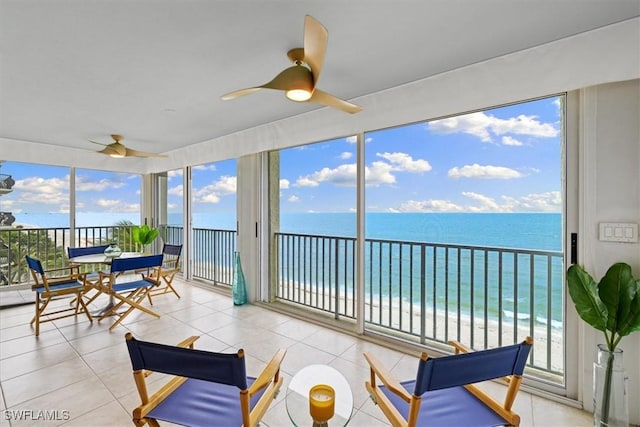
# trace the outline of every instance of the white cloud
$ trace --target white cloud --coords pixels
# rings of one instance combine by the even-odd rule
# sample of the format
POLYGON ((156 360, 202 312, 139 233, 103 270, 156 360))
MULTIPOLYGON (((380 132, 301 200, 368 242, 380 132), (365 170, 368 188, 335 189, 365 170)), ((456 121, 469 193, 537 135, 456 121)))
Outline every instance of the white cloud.
POLYGON ((286 179, 280 179, 279 184, 279 188, 282 189, 288 189, 290 186, 290 181, 286 179))
MULTIPOLYGON (((392 172, 401 172, 416 173, 427 172, 431 170, 431 165, 425 160, 419 159, 415 160, 408 154, 399 152, 393 153, 377 153, 376 155, 387 161, 374 161, 370 165, 365 167, 365 184, 369 186, 390 185, 396 183, 396 179, 392 172)), ((357 168, 355 163, 339 165, 337 168, 330 168, 326 167, 309 175, 300 177, 296 181, 295 186, 302 187, 316 187, 325 182, 331 183, 338 186, 356 186, 357 168)))
POLYGON ((499 136, 507 134, 527 135, 537 137, 554 137, 558 135, 559 131, 552 123, 542 123, 537 120, 537 116, 533 116, 521 115, 507 119, 501 119, 483 112, 477 112, 429 122, 427 126, 430 131, 442 134, 465 133, 478 137, 482 142, 492 142, 492 134, 499 136))
POLYGON ((114 206, 116 206, 121 203, 120 202, 119 200, 100 199, 96 201, 97 205, 102 208, 110 208, 114 206))
POLYGON ((69 177, 68 175, 63 178, 53 178, 31 177, 16 181, 14 185, 14 189, 23 192, 41 193, 64 192, 68 193, 69 187, 69 177))
POLYGON ((502 143, 503 145, 512 146, 522 146, 525 144, 524 143, 512 137, 508 136, 503 136, 502 139, 502 143))
POLYGON ((212 194, 204 194, 198 197, 195 201, 201 203, 207 203, 216 204, 220 202, 220 197, 216 194, 214 193, 210 193, 212 194))
POLYGON ((519 172, 510 168, 498 166, 484 165, 472 164, 474 165, 466 165, 460 168, 456 167, 452 168, 448 171, 448 177, 453 179, 466 178, 493 179, 508 179, 519 178, 524 175, 519 172))
POLYGON ((167 194, 170 195, 182 197, 183 195, 183 185, 181 184, 174 187, 168 188, 167 190, 167 194))
POLYGON ((462 195, 470 198, 480 205, 470 206, 469 205, 468 210, 472 212, 500 212, 504 210, 492 198, 484 195, 472 192, 463 192, 462 195))
POLYGON ((357 136, 353 135, 355 136, 350 136, 344 139, 348 143, 355 144, 357 141, 357 136))
POLYGON ((527 212, 561 212, 562 208, 562 199, 560 191, 552 191, 548 192, 527 195, 522 197, 516 198, 505 196, 502 197, 504 204, 503 206, 508 207, 510 211, 527 212))
POLYGON ((287 200, 290 202, 298 202, 300 200, 298 196, 294 195, 291 195, 287 200))
POLYGON ((409 154, 398 152, 390 153, 387 152, 383 153, 376 153, 376 156, 381 157, 389 161, 393 166, 392 170, 415 173, 430 171, 432 168, 428 161, 421 159, 414 160, 409 154))
POLYGON ((562 208, 562 203, 561 194, 558 190, 535 194, 535 193, 520 197, 500 196, 501 202, 496 201, 493 197, 473 192, 464 192, 461 194, 471 200, 469 205, 458 204, 448 200, 428 200, 422 201, 410 200, 401 204, 399 208, 391 208, 387 210, 391 212, 491 212, 495 213, 528 212, 561 212, 562 208))
POLYGON ((296 180, 295 186, 304 187, 315 187, 319 186, 319 182, 311 177, 301 177, 296 180))
POLYGON ((183 169, 174 169, 176 170, 171 170, 167 172, 168 181, 169 180, 173 179, 171 178, 180 177, 180 179, 183 175, 183 169))
POLYGON ((384 184, 390 185, 391 184, 395 184, 396 182, 395 176, 390 172, 393 170, 392 166, 388 163, 379 161, 375 161, 370 166, 365 168, 365 181, 366 185, 374 186, 378 186, 384 184))
POLYGON ((221 177, 216 181, 199 189, 194 189, 193 193, 194 201, 201 203, 212 203, 214 204, 219 202, 221 196, 235 194, 237 190, 237 180, 236 176, 228 176, 226 175, 221 177))
MULTIPOLYGON (((53 178, 31 177, 21 180, 17 180, 13 188, 17 190, 11 195, 17 199, 12 203, 14 207, 13 211, 17 213, 23 210, 20 205, 34 203, 39 204, 65 206, 69 204, 69 175, 62 178, 53 178)), ((11 200, 2 201, 3 206, 11 200)))
POLYGON ((87 191, 99 192, 109 190, 122 188, 126 183, 119 181, 115 181, 107 179, 102 179, 98 181, 90 181, 84 176, 76 176, 76 191, 80 192, 87 191))
POLYGON ((352 158, 353 154, 354 153, 348 152, 342 152, 339 156, 340 159, 346 160, 352 158))
POLYGON ((94 204, 100 207, 100 211, 109 212, 115 212, 119 213, 124 212, 140 212, 140 205, 137 203, 126 203, 121 200, 113 199, 98 199, 94 204))
POLYGON ((401 204, 401 205, 397 211, 400 212, 460 212, 464 211, 464 208, 448 200, 440 200, 433 199, 429 200, 421 201, 410 200, 401 204))

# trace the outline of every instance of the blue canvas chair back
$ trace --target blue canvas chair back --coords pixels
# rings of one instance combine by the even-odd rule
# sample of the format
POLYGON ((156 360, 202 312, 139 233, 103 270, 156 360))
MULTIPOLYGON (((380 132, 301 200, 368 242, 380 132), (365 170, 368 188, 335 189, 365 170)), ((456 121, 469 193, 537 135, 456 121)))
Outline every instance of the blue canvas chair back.
POLYGON ((234 353, 218 353, 141 341, 132 337, 126 341, 134 372, 143 369, 174 375, 198 379, 237 387, 241 390, 247 389, 247 380, 245 362, 242 351, 238 354, 234 353))
POLYGON ((177 245, 165 244, 163 247, 162 253, 167 255, 176 256, 180 256, 182 248, 182 245, 177 245))
POLYGON ((80 256, 88 255, 101 254, 110 246, 108 245, 101 245, 99 246, 92 246, 88 247, 76 248, 68 247, 67 250, 69 258, 74 258, 80 256))
POLYGON ((44 270, 42 266, 41 261, 37 259, 29 257, 30 256, 25 256, 26 260, 27 263, 29 268, 34 271, 41 275, 44 275, 44 270))
POLYGON ((480 351, 427 359, 426 361, 421 359, 419 364, 414 393, 418 397, 428 391, 454 387, 479 382, 511 375, 522 375, 529 353, 531 345, 524 343, 480 351))
POLYGON ((111 272, 114 273, 134 270, 160 266, 162 264, 163 254, 157 254, 159 255, 144 256, 140 257, 124 258, 116 258, 112 260, 111 267, 111 272))

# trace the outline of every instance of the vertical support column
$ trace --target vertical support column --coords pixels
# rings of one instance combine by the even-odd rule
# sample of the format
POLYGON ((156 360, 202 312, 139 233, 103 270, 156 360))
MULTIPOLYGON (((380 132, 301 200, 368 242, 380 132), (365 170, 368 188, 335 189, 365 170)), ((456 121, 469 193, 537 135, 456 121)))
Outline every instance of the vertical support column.
POLYGON ((186 280, 193 280, 193 266, 194 262, 193 257, 192 228, 193 230, 192 207, 192 167, 185 167, 183 170, 183 234, 182 238, 183 244, 183 259, 187 261, 183 263, 184 270, 183 275, 186 280))
POLYGON ((273 151, 262 155, 262 199, 260 207, 261 217, 261 224, 269 225, 261 227, 262 232, 260 236, 261 258, 260 288, 261 292, 259 296, 260 300, 270 302, 275 300, 278 277, 277 263, 278 259, 277 254, 277 245, 274 237, 275 233, 279 231, 280 221, 280 160, 279 151, 273 151))
POLYGON ((237 158, 237 219, 238 223, 237 234, 237 249, 240 253, 243 271, 247 287, 247 298, 249 302, 255 301, 259 295, 260 255, 259 237, 262 232, 260 210, 261 187, 260 172, 260 154, 253 154, 237 158))
POLYGON ((357 163, 356 190, 357 188, 356 201, 356 229, 356 246, 356 288, 356 332, 360 334, 364 334, 365 292, 364 274, 365 268, 365 216, 366 212, 365 197, 365 172, 366 168, 365 159, 365 140, 364 133, 362 132, 357 135, 357 163))
POLYGON ((76 171, 75 167, 71 167, 69 174, 69 219, 70 233, 68 245, 71 247, 76 247, 77 243, 75 240, 76 218, 76 184, 75 186, 76 171))

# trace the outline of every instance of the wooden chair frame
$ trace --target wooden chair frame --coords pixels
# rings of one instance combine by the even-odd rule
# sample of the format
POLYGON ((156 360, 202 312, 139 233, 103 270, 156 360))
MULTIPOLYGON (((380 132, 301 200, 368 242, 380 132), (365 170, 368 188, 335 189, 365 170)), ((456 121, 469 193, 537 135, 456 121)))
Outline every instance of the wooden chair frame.
POLYGON ((40 331, 40 324, 84 313, 87 317, 89 321, 93 320, 85 303, 83 296, 85 292, 91 289, 86 282, 86 276, 76 267, 64 267, 44 270, 40 261, 34 258, 26 256, 26 260, 29 267, 34 283, 31 289, 36 292, 35 301, 35 314, 30 323, 33 326, 35 322, 35 335, 39 337, 40 331), (50 312, 46 312, 46 308, 53 299, 67 296, 73 296, 75 297, 71 307, 56 310, 50 312), (68 274, 61 276, 50 278, 47 274, 61 272, 68 271, 68 274))
MULTIPOLYGON (((280 375, 280 366, 286 353, 286 349, 279 349, 257 378, 248 388, 239 390, 239 396, 243 427, 255 427, 263 417, 282 385, 284 380, 280 375), (252 410, 250 410, 250 399, 263 389, 264 391, 252 410)), ((159 426, 158 421, 147 416, 150 412, 182 385, 189 378, 177 374, 150 396, 146 382, 146 378, 154 372, 161 372, 167 374, 176 373, 161 370, 155 371, 144 369, 134 369, 133 374, 136 386, 142 403, 133 410, 133 421, 136 426, 143 426, 147 423, 155 427, 159 426)), ((194 343, 200 336, 192 336, 179 343, 174 347, 194 349, 194 343)), ((131 333, 127 333, 125 337, 126 341, 136 340, 131 333)), ((244 358, 244 352, 241 348, 237 353, 238 358, 244 358)), ((216 420, 211 420, 213 426, 216 420)), ((164 346, 170 348, 173 346, 164 346)))
POLYGON ((99 283, 95 286, 99 291, 113 297, 116 302, 112 307, 101 315, 97 320, 100 321, 111 316, 117 317, 117 320, 108 328, 111 330, 117 326, 132 312, 136 309, 138 309, 159 319, 159 314, 140 304, 146 297, 149 290, 153 287, 158 285, 157 281, 143 275, 141 279, 133 281, 116 284, 116 280, 124 271, 134 271, 138 269, 155 268, 162 269, 162 255, 153 255, 144 257, 113 259, 110 273, 99 272, 99 283), (123 312, 117 311, 126 304, 129 307, 123 312))
MULTIPOLYGON (((417 422, 422 401, 422 397, 411 393, 370 353, 366 352, 364 356, 370 366, 370 381, 365 382, 365 386, 375 404, 377 404, 394 427, 415 427, 417 422), (380 389, 376 381, 376 376, 379 380, 390 391, 409 404, 408 419, 403 416, 380 389)), ((511 375, 499 378, 508 385, 504 400, 502 404, 473 384, 465 384, 464 388, 472 394, 489 408, 507 421, 511 426, 518 426, 520 422, 520 416, 511 409, 522 381, 521 375, 511 375)), ((468 348, 455 341, 448 341, 454 347, 456 355, 471 352, 468 348)), ((426 362, 429 358, 426 352, 422 352, 419 359, 426 362)), ((527 337, 522 344, 532 345, 533 341, 531 337, 527 337)))
POLYGON ((146 293, 150 304, 153 305, 152 296, 164 295, 171 292, 175 294, 178 299, 181 298, 179 294, 173 286, 172 282, 175 276, 180 270, 181 265, 180 260, 182 248, 182 245, 175 245, 165 244, 162 251, 163 257, 163 261, 162 268, 157 268, 149 269, 146 274, 146 277, 158 283, 158 286, 152 288, 146 293))

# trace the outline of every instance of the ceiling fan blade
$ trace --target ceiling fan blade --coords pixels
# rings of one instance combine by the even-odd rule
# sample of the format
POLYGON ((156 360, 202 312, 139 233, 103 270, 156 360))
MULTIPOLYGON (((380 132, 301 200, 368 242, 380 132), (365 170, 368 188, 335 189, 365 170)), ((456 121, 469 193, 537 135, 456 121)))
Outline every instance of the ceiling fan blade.
POLYGON ((126 152, 125 157, 157 157, 164 158, 169 157, 166 155, 153 153, 149 153, 126 148, 126 152))
POLYGON ((88 140, 89 142, 99 145, 107 147, 109 144, 100 143, 95 141, 89 140, 88 140))
POLYGON ((254 87, 250 88, 247 88, 234 91, 226 94, 221 97, 222 100, 229 100, 233 99, 253 93, 263 88, 261 87, 254 87))
POLYGON ((97 151, 100 153, 111 156, 121 157, 125 157, 126 155, 126 147, 119 143, 114 143, 107 145, 103 150, 97 151))
POLYGON ((353 114, 360 112, 363 108, 363 107, 350 103, 318 89, 315 89, 311 97, 307 102, 312 102, 324 105, 341 110, 348 113, 353 114))
POLYGON ((304 55, 304 61, 310 66, 314 80, 314 86, 317 84, 322 67, 326 51, 328 38, 328 31, 323 25, 314 18, 308 15, 305 16, 304 35, 303 45, 304 55))
POLYGON ((311 92, 313 88, 313 77, 309 69, 301 65, 294 65, 282 71, 272 80, 260 86, 238 90, 222 96, 222 100, 228 100, 247 95, 262 89, 288 90, 292 88, 304 88, 311 92))

